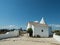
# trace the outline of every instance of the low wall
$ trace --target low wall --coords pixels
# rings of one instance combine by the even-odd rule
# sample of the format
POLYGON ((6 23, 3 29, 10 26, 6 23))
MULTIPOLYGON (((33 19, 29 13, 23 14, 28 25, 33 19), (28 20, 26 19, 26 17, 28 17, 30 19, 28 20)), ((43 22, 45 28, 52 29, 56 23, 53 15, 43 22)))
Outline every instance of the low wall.
POLYGON ((54 32, 53 37, 56 41, 60 42, 60 36, 59 35, 55 35, 55 34, 54 32))
POLYGON ((8 32, 4 34, 0 34, 0 39, 11 37, 14 37, 19 35, 19 31, 17 30, 13 30, 15 31, 8 32))

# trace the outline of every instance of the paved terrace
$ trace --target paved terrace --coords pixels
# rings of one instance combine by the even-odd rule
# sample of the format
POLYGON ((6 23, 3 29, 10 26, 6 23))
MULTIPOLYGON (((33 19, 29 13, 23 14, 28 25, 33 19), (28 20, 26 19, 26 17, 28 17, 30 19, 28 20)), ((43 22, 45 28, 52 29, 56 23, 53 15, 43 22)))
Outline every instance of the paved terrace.
POLYGON ((16 38, 11 38, 0 40, 0 45, 60 45, 60 44, 53 39, 54 38, 32 38, 27 36, 27 34, 23 35, 25 36, 21 36, 16 38))

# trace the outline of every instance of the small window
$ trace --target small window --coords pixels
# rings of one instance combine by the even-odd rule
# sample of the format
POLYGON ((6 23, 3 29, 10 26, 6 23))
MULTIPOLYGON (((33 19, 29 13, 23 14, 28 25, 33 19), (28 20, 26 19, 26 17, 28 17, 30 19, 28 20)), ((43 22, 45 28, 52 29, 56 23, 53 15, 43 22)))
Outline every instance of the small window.
POLYGON ((43 30, 40 31, 43 32, 43 30))

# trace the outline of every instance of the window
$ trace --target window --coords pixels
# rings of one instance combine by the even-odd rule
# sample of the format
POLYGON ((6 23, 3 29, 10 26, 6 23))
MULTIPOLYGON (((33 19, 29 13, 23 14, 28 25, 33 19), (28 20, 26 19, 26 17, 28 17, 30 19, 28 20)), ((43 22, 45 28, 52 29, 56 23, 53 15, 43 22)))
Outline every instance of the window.
POLYGON ((43 30, 40 31, 43 32, 43 30))

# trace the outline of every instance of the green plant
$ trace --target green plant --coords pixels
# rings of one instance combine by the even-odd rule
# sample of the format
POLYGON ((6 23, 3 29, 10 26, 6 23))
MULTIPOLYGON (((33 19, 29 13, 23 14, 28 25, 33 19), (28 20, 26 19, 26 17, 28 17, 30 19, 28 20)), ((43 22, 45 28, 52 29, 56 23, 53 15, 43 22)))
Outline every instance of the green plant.
POLYGON ((58 30, 56 30, 52 32, 54 32, 55 33, 60 31, 58 30))
POLYGON ((32 37, 33 30, 31 29, 33 28, 28 28, 27 33, 29 33, 29 36, 32 37))
POLYGON ((57 34, 55 35, 60 35, 60 30, 56 30, 53 32, 57 34))
POLYGON ((40 38, 40 35, 37 35, 38 38, 40 38))
POLYGON ((60 35, 60 32, 56 32, 56 35, 60 35))

